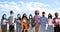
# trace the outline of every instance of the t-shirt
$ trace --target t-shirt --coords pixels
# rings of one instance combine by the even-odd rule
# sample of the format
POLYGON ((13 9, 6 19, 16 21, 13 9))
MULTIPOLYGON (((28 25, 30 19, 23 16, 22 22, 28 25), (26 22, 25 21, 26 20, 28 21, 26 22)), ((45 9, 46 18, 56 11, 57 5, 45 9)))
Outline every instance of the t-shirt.
POLYGON ((45 17, 40 17, 40 21, 41 25, 46 26, 46 25, 48 21, 49 20, 45 17))
POLYGON ((8 19, 9 24, 14 23, 14 19, 15 20, 13 16, 10 16, 8 19))
POLYGON ((53 19, 48 19, 48 25, 53 25, 53 19))
POLYGON ((60 22, 60 18, 56 18, 52 19, 54 20, 54 26, 55 28, 57 24, 58 25, 60 22))

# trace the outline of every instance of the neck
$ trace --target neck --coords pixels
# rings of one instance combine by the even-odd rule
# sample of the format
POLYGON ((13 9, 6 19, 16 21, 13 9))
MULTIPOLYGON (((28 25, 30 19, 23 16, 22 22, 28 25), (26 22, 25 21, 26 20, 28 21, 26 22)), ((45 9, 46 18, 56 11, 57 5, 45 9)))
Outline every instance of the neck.
POLYGON ((57 18, 59 17, 54 17, 57 18))
POLYGON ((43 17, 45 17, 44 15, 43 17))

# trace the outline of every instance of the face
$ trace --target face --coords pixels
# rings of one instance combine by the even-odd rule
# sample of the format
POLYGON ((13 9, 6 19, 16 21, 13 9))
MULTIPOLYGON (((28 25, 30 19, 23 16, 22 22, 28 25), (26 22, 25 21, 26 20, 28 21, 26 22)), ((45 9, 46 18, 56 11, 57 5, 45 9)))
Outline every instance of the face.
POLYGON ((26 17, 28 15, 25 14, 22 16, 26 17))
POLYGON ((35 15, 39 15, 39 11, 35 11, 35 15))
POLYGON ((16 16, 19 18, 20 16, 20 14, 16 16))
POLYGON ((3 17, 6 18, 6 14, 4 14, 3 17))
POLYGON ((45 14, 41 14, 44 15, 45 17, 45 14))
POLYGON ((55 17, 58 17, 58 13, 55 13, 55 17))
POLYGON ((52 18, 52 15, 50 14, 49 13, 48 18, 52 18))
POLYGON ((4 15, 4 19, 6 16, 7 15, 4 15))
POLYGON ((42 12, 42 16, 45 16, 45 12, 42 12))
POLYGON ((30 16, 30 20, 32 17, 33 16, 30 16))

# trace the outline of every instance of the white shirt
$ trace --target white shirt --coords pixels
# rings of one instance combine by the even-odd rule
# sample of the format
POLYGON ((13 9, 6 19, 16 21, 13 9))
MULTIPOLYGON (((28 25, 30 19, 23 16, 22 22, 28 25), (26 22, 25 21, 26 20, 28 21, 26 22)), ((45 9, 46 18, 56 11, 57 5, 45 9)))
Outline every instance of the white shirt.
POLYGON ((54 19, 48 19, 48 25, 53 25, 53 22, 52 24, 53 20, 54 19))
POLYGON ((2 24, 5 25, 7 21, 5 20, 4 19, 2 24))

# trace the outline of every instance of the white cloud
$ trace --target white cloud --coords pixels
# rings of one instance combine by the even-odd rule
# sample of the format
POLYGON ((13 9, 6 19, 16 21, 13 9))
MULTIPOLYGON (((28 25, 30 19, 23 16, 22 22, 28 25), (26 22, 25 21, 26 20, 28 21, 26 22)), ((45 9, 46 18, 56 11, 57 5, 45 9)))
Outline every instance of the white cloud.
MULTIPOLYGON (((1 11, 5 11, 6 10, 7 11, 7 10, 10 11, 10 10, 17 11, 17 12, 25 12, 26 13, 28 11, 34 13, 35 10, 39 10, 40 11, 40 14, 44 11, 46 12, 46 16, 48 16, 48 13, 51 13, 53 16, 55 12, 59 12, 59 11, 56 11, 56 9, 50 9, 51 6, 49 4, 40 3, 40 2, 27 2, 25 3, 26 2, 20 1, 20 3, 18 4, 16 2, 7 2, 6 0, 5 3, 3 4, 3 2, 0 2, 0 9, 1 11), (22 4, 20 5, 20 4, 22 4)), ((60 8, 59 8, 60 9, 60 8)), ((58 10, 58 9, 57 10, 58 10)))
POLYGON ((10 4, 16 5, 16 3, 14 2, 10 2, 10 4))

